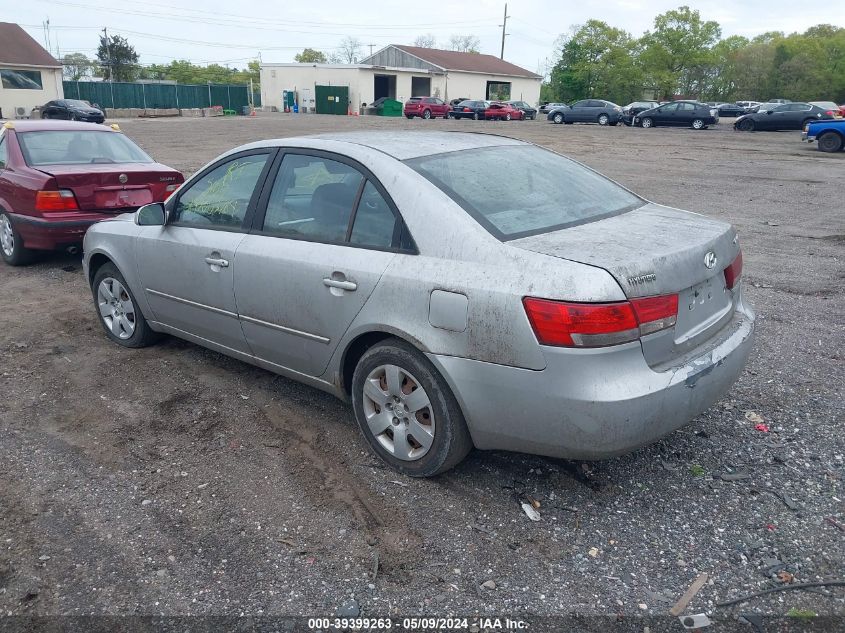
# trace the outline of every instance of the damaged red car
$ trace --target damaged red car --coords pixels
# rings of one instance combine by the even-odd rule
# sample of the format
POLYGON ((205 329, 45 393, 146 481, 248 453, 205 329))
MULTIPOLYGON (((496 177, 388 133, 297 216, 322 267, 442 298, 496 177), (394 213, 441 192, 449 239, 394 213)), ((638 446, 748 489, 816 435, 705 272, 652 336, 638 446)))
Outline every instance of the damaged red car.
POLYGON ((185 180, 181 172, 156 162, 115 126, 111 127, 91 123, 27 120, 7 122, 0 127, 0 254, 7 264, 15 266, 32 262, 39 252, 66 249, 72 253, 78 250, 88 227, 96 222, 129 212, 149 203, 164 201, 185 180))

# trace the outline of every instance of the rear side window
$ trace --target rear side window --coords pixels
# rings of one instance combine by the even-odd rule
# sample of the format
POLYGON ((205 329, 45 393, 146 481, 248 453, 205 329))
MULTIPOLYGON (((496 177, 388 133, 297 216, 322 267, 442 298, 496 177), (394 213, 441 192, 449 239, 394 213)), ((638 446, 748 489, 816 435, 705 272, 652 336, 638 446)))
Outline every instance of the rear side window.
POLYGON ((8 161, 8 156, 7 147, 4 134, 4 136, 0 136, 0 169, 4 169, 8 161))
POLYGON ((350 238, 350 243, 363 246, 382 248, 389 248, 397 242, 396 235, 399 225, 389 205, 372 182, 367 181, 357 208, 350 238))
POLYGON ((406 162, 448 195, 494 236, 502 241, 552 231, 621 213, 643 205, 643 200, 590 169, 571 160, 535 146, 483 148, 445 153, 410 160, 406 162), (509 166, 505 171, 500 168, 502 164, 509 166))
POLYGON ((350 219, 363 179, 362 174, 354 168, 343 163, 322 157, 293 154, 288 154, 284 158, 268 201, 263 228, 264 232, 278 236, 329 242, 345 242, 350 219))

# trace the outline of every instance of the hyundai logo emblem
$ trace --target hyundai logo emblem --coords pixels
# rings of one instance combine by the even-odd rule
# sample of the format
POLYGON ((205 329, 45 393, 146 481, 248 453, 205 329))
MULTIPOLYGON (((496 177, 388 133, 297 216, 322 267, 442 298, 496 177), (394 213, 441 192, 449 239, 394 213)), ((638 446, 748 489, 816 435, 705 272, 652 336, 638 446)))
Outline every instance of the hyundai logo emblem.
POLYGON ((127 183, 128 179, 127 175, 125 174, 120 174, 118 179, 121 184, 123 184, 127 183))
POLYGON ((704 265, 709 269, 713 269, 716 265, 717 261, 717 257, 713 251, 708 251, 704 257, 704 265))

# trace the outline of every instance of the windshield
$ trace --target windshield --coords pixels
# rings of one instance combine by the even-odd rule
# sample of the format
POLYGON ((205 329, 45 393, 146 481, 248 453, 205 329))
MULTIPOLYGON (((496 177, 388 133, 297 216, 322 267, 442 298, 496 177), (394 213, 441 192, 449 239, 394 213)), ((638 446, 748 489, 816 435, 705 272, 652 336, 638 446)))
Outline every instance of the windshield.
POLYGON ((493 235, 502 241, 548 232, 618 214, 642 206, 645 201, 583 165, 537 146, 512 146, 474 149, 423 157, 406 161, 409 165, 447 194, 493 235))
POLYGON ((151 163, 155 161, 123 134, 110 131, 76 131, 50 130, 19 133, 18 138, 27 164, 31 166, 66 164, 113 163, 151 163))
POLYGON ((65 104, 70 107, 85 108, 91 108, 92 106, 84 101, 78 100, 65 100, 65 104))

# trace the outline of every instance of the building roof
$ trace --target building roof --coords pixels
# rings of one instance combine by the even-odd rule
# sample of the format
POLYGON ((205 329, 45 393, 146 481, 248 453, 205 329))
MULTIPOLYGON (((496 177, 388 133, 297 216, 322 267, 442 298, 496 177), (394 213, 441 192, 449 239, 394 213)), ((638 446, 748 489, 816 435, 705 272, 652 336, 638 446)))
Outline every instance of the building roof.
POLYGON ((475 53, 469 53, 438 49, 401 45, 391 45, 395 48, 410 54, 445 70, 528 77, 535 78, 542 77, 516 65, 491 55, 475 53))
POLYGON ((62 67, 60 63, 34 39, 18 25, 13 23, 0 22, 0 64, 7 65, 16 65, 50 67, 62 67))

